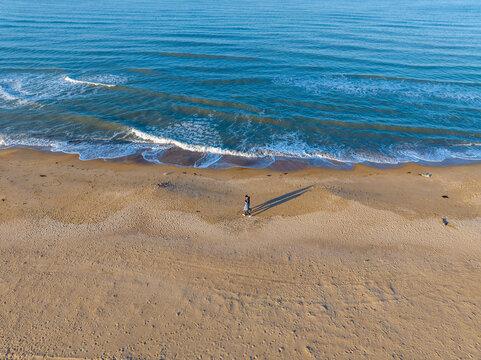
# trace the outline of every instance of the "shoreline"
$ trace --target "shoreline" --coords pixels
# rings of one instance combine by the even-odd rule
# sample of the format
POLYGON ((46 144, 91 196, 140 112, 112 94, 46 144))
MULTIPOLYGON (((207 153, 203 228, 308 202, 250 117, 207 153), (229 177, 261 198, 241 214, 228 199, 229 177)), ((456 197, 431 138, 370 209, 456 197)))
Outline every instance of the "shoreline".
POLYGON ((352 171, 318 168, 279 172, 271 169, 202 169, 97 160, 81 161, 77 155, 57 154, 21 149, 0 150, 0 347, 0 357, 16 358, 194 358, 198 357, 319 358, 427 357, 460 358, 478 357, 481 353, 479 338, 481 318, 479 298, 481 291, 481 164, 436 167, 408 164, 400 168, 382 170, 358 164, 352 171), (251 195, 254 217, 247 218, 241 216, 244 194, 251 195), (418 175, 425 172, 433 174, 429 179, 418 175))
MULTIPOLYGON (((361 165, 379 169, 386 169, 399 168, 411 164, 432 167, 441 167, 480 164, 481 159, 472 159, 457 157, 446 158, 442 160, 428 160, 420 158, 416 161, 403 161, 393 162, 369 160, 357 161, 359 162, 337 159, 324 153, 313 156, 300 157, 283 154, 249 154, 249 156, 239 155, 230 152, 222 153, 184 149, 175 145, 154 151, 156 155, 148 154, 148 147, 142 148, 141 143, 130 143, 139 146, 136 151, 127 155, 121 155, 114 157, 94 157, 82 158, 82 154, 76 151, 58 150, 52 149, 51 145, 40 146, 6 146, 0 142, 0 151, 12 149, 18 149, 38 151, 45 153, 76 155, 81 161, 100 160, 111 162, 126 162, 145 163, 157 165, 216 170, 224 170, 236 168, 259 169, 266 169, 280 172, 304 170, 312 168, 347 170, 353 170, 356 166, 361 165)), ((74 141, 80 143, 83 141, 74 141)))

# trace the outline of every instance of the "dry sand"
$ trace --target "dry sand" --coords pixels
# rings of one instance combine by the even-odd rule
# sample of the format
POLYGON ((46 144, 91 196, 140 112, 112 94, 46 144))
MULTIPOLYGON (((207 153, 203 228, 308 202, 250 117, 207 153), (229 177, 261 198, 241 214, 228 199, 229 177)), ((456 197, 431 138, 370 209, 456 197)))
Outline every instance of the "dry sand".
POLYGON ((98 161, 80 161, 74 155, 46 154, 25 150, 0 150, 0 358, 70 359, 76 358, 157 359, 281 358, 330 359, 481 359, 481 165, 434 168, 410 165, 390 171, 359 166, 353 171, 310 169, 287 174, 266 170, 208 170, 98 161), (255 217, 240 217, 245 193, 251 194, 255 217), (425 171, 434 174, 430 179, 418 176, 425 171))

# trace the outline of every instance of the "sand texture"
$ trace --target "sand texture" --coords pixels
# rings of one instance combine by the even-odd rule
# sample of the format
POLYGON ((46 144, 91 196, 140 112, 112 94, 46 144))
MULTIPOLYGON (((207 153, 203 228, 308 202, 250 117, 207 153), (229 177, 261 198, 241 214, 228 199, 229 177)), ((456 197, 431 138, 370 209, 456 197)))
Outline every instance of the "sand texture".
POLYGON ((211 170, 97 161, 80 161, 74 156, 13 149, 0 151, 0 358, 15 359, 333 359, 481 359, 481 165, 434 168, 411 165, 396 169, 382 170, 360 166, 353 171, 311 169, 288 173, 249 169, 211 170), (241 217, 245 193, 252 195, 253 218, 241 217), (425 172, 432 173, 431 179, 418 175, 425 172))

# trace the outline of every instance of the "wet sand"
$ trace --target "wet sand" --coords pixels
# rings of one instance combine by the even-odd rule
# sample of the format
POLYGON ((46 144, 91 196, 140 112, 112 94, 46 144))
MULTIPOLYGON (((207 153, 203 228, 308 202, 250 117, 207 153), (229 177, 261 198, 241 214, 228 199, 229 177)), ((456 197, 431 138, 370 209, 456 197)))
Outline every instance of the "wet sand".
POLYGON ((14 149, 0 151, 0 358, 106 358, 127 359, 218 358, 356 359, 481 358, 481 164, 440 168, 409 165, 396 169, 376 169, 359 165, 352 171, 313 168, 294 172, 244 169, 212 170, 98 161, 81 161, 75 156, 14 149), (253 218, 241 217, 244 194, 252 195, 253 218), (418 175, 425 172, 432 173, 431 179, 418 175))

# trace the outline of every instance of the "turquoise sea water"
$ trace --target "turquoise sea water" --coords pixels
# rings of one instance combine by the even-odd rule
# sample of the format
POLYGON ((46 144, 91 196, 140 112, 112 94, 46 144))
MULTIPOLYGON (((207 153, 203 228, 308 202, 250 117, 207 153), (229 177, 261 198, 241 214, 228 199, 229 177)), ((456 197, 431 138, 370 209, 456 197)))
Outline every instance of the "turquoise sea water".
POLYGON ((381 0, 361 1, 193 1, 115 0, 69 2, 0 0, 0 147, 25 147, 79 154, 81 159, 137 158, 153 162, 201 167, 222 168, 234 166, 286 168, 294 164, 348 168, 356 163, 386 166, 408 162, 442 165, 481 161, 481 1, 432 1, 414 0, 393 2, 381 0))

